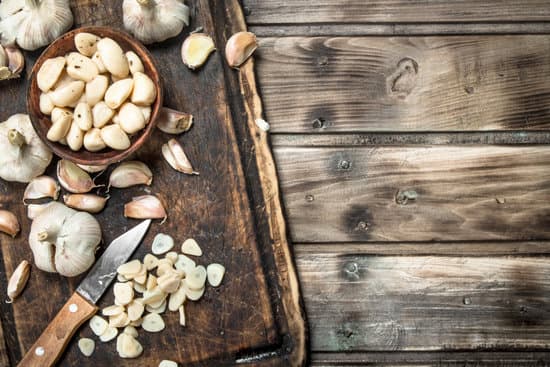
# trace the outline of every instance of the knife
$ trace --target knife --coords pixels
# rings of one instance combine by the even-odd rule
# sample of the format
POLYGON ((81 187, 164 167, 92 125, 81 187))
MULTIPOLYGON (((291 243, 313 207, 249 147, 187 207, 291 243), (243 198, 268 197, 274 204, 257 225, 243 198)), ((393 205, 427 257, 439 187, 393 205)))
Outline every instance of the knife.
POLYGON ((27 352, 18 365, 20 367, 53 366, 62 354, 70 339, 82 324, 96 313, 98 309, 96 304, 117 275, 117 268, 129 259, 142 240, 150 225, 151 219, 144 221, 115 239, 111 243, 86 276, 73 294, 50 323, 35 343, 27 352))

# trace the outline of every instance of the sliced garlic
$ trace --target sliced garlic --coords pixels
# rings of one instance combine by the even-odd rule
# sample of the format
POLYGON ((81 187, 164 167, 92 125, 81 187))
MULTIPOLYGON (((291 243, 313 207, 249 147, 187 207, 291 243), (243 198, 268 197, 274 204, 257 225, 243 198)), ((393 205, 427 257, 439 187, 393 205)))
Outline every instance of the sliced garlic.
POLYGON ((142 62, 138 55, 135 52, 131 51, 126 51, 125 55, 128 61, 130 72, 133 75, 138 72, 144 73, 144 67, 142 62))
POLYGON ((105 94, 105 102, 110 108, 115 109, 119 108, 126 100, 131 95, 134 85, 134 79, 128 78, 117 81, 110 86, 108 88, 105 94))
POLYGON ((108 106, 105 101, 101 101, 96 104, 92 107, 93 126, 97 128, 102 128, 111 120, 115 113, 115 111, 108 106))
POLYGON ((192 301, 196 301, 200 299, 203 295, 205 291, 205 290, 204 286, 202 289, 196 290, 189 288, 189 285, 187 284, 187 280, 185 280, 184 287, 186 295, 186 298, 192 301))
POLYGON ((89 325, 92 331, 95 335, 100 336, 105 332, 109 325, 107 321, 103 318, 99 316, 95 315, 89 320, 89 325))
POLYGON ((107 146, 113 149, 118 150, 124 150, 129 148, 131 144, 130 140, 125 132, 121 128, 119 125, 114 124, 105 126, 101 129, 101 137, 107 146))
POLYGON ((129 68, 128 61, 122 49, 117 42, 111 39, 106 37, 101 39, 97 44, 97 48, 99 56, 105 67, 111 74, 117 77, 121 78, 125 78, 129 73, 129 68))
POLYGON ((135 321, 131 321, 129 326, 138 327, 140 327, 142 322, 142 318, 139 319, 135 321))
POLYGON ((121 333, 117 339, 117 351, 120 357, 125 358, 136 358, 143 353, 143 349, 141 345, 134 337, 130 335, 125 333, 121 333))
POLYGON ((137 284, 143 285, 146 283, 147 279, 147 270, 145 266, 142 266, 142 268, 139 274, 137 274, 134 278, 134 282, 139 283, 137 284))
POLYGON ((146 254, 143 260, 143 263, 148 271, 149 271, 157 267, 158 263, 158 258, 151 254, 146 254))
POLYGON ((100 151, 106 147, 106 145, 101 136, 101 130, 98 128, 93 128, 85 133, 83 143, 84 147, 89 151, 94 152, 100 151))
POLYGON ((67 74, 73 78, 73 79, 80 80, 84 82, 89 82, 93 80, 99 73, 98 69, 95 63, 89 58, 77 52, 73 52, 68 55, 67 60, 67 66, 66 70, 67 74))
POLYGON ((21 293, 25 287, 29 277, 30 273, 30 265, 27 260, 23 260, 16 268, 13 273, 9 279, 7 290, 7 294, 9 298, 9 303, 12 303, 21 293))
POLYGON ((215 49, 214 43, 211 37, 203 33, 191 33, 185 40, 182 45, 181 52, 182 62, 191 69, 193 70, 201 66, 205 63, 209 56, 215 49))
POLYGON ((51 141, 58 142, 62 139, 65 138, 71 126, 72 120, 72 116, 64 114, 66 115, 61 116, 58 120, 54 120, 52 124, 47 133, 47 139, 51 141))
POLYGON ((109 84, 109 80, 107 76, 103 75, 97 75, 92 81, 86 83, 85 92, 86 101, 89 106, 95 106, 99 102, 103 100, 104 96, 109 84))
POLYGON ((229 66, 233 68, 237 68, 243 64, 251 55, 257 49, 258 45, 256 37, 253 33, 249 32, 242 31, 235 34, 230 37, 226 44, 225 53, 226 59, 229 66))
POLYGON ((155 313, 151 313, 151 314, 146 315, 143 319, 142 325, 141 325, 144 330, 148 332, 158 332, 162 331, 165 327, 165 323, 160 315, 155 313))
POLYGON ((142 106, 150 106, 155 101, 157 94, 156 86, 149 76, 141 72, 136 72, 133 76, 134 83, 134 87, 131 95, 131 99, 132 103, 142 106))
POLYGON ((30 199, 39 199, 48 197, 54 199, 52 200, 57 200, 60 188, 56 181, 52 178, 48 176, 40 176, 31 180, 27 186, 24 192, 23 198, 23 202, 30 199))
POLYGON ((98 213, 103 210, 109 197, 104 197, 92 194, 67 194, 63 196, 64 203, 69 207, 83 211, 91 213, 98 213))
POLYGON ((151 302, 146 305, 151 307, 149 308, 156 309, 161 308, 166 301, 167 295, 168 294, 164 293, 164 297, 161 299, 155 302, 151 302))
POLYGON ((138 336, 138 332, 136 328, 133 326, 129 325, 124 328, 123 333, 131 336, 135 338, 139 337, 138 336))
POLYGON ((39 98, 39 106, 40 112, 44 114, 45 115, 50 115, 55 107, 55 106, 51 100, 50 96, 46 93, 41 93, 40 97, 39 98))
POLYGON ((186 325, 186 321, 184 305, 183 304, 179 307, 178 312, 179 310, 179 323, 181 326, 185 326, 186 325))
MULTIPOLYGON (((182 277, 178 272, 172 270, 166 272, 161 276, 157 280, 158 286, 163 292, 171 294, 177 291, 180 285, 182 277)), ((201 287, 196 287, 199 288, 201 287)))
POLYGON ((156 120, 157 122, 157 128, 166 133, 171 134, 179 134, 188 131, 191 127, 193 123, 193 115, 164 107, 160 109, 159 114, 156 120))
POLYGON ((75 108, 74 113, 74 121, 82 131, 87 131, 91 129, 93 125, 93 118, 92 111, 89 104, 85 102, 79 102, 75 108))
POLYGON ((136 274, 140 272, 142 268, 142 264, 139 260, 135 259, 121 265, 117 268, 117 272, 125 276, 136 274))
POLYGON ((83 55, 90 57, 94 55, 97 50, 97 43, 101 39, 96 35, 86 32, 82 32, 75 35, 74 40, 76 49, 83 55))
POLYGON ((125 204, 124 209, 124 216, 129 218, 140 219, 166 219, 167 215, 163 205, 157 197, 152 195, 144 195, 142 196, 134 197, 131 202, 125 204))
POLYGON ((80 80, 72 81, 65 85, 59 87, 49 92, 49 96, 51 99, 54 105, 61 107, 73 106, 77 104, 83 92, 85 87, 85 83, 80 80))
POLYGON ((181 254, 179 256, 178 254, 178 259, 174 265, 176 269, 181 271, 185 273, 186 275, 191 273, 191 272, 196 266, 196 265, 195 261, 185 255, 181 254))
POLYGON ((57 165, 57 175, 60 183, 63 188, 72 193, 86 193, 96 187, 97 187, 87 172, 86 172, 73 163, 65 159, 61 159, 57 165))
POLYGON ((146 284, 146 290, 149 291, 150 291, 158 285, 157 278, 157 277, 152 274, 149 274, 148 277, 146 284))
MULTIPOLYGON (((114 328, 124 327, 129 325, 130 321, 126 312, 113 316, 110 316, 109 319, 109 323, 108 323, 110 327, 116 327, 114 328)), ((122 283, 125 284, 127 283, 122 283)))
POLYGON ((185 287, 184 286, 183 281, 180 281, 180 285, 177 290, 177 291, 173 293, 169 296, 168 309, 171 311, 177 311, 181 305, 183 305, 186 299, 185 287))
POLYGON ((81 130, 79 126, 76 122, 77 121, 72 121, 68 132, 66 136, 67 143, 71 150, 76 151, 80 150, 82 148, 85 131, 81 130))
POLYGON ((99 335, 100 341, 104 342, 108 342, 112 340, 117 336, 118 332, 117 328, 108 326, 104 332, 103 334, 99 335))
POLYGON ((146 289, 145 285, 140 284, 136 282, 134 282, 133 287, 135 292, 142 293, 145 291, 146 291, 146 289))
POLYGON ((182 173, 198 175, 199 173, 193 170, 193 168, 182 147, 176 139, 170 139, 167 143, 162 145, 162 155, 172 168, 182 173))
POLYGON ((166 253, 165 258, 169 260, 172 264, 173 265, 177 261, 178 257, 178 253, 174 251, 169 251, 171 252, 166 253))
POLYGON ((47 59, 44 61, 36 75, 36 79, 38 87, 44 93, 49 91, 56 83, 61 75, 63 71, 65 66, 66 60, 62 55, 58 57, 52 58, 47 59))
POLYGON ((142 302, 144 305, 151 304, 161 301, 166 298, 166 293, 165 293, 158 287, 156 287, 149 291, 144 292, 143 294, 143 298, 142 302))
POLYGON ((78 342, 78 347, 80 351, 84 356, 89 357, 93 354, 95 347, 95 341, 89 338, 80 338, 78 342))
POLYGON ((108 306, 102 309, 102 314, 105 316, 114 316, 123 313, 125 310, 124 306, 118 305, 110 305, 112 306, 108 306))
POLYGON ((155 305, 151 304, 146 306, 145 309, 147 312, 152 313, 161 314, 165 312, 166 311, 167 303, 165 298, 159 305, 156 305, 156 307, 152 307, 155 305))
POLYGON ((159 364, 159 366, 157 367, 178 367, 178 364, 176 362, 169 360, 162 360, 159 364))
POLYGON ((128 317, 130 321, 135 321, 141 318, 145 309, 143 304, 139 301, 136 299, 137 300, 133 300, 129 305, 128 303, 127 309, 128 317))
POLYGON ((204 288, 206 280, 207 272, 203 265, 199 265, 188 274, 186 274, 186 282, 189 289, 194 290, 199 290, 204 288))
POLYGON ((119 120, 118 125, 128 134, 133 134, 141 130, 145 127, 146 123, 144 116, 140 108, 134 104, 129 102, 125 102, 120 108, 118 115, 119 120))
POLYGON ((218 287, 221 283, 223 279, 225 272, 225 267, 220 264, 216 263, 212 263, 207 266, 207 279, 209 284, 214 287, 218 287))
POLYGON ((200 247, 196 241, 192 238, 188 238, 190 239, 185 240, 181 246, 181 252, 184 254, 195 256, 202 256, 202 251, 200 247))
POLYGON ((20 230, 19 222, 16 216, 12 212, 5 210, 0 210, 0 231, 5 233, 13 237, 15 237, 20 230))
POLYGON ((172 249, 174 245, 174 241, 172 237, 166 234, 160 233, 154 237, 152 245, 152 253, 156 255, 164 254, 172 249))

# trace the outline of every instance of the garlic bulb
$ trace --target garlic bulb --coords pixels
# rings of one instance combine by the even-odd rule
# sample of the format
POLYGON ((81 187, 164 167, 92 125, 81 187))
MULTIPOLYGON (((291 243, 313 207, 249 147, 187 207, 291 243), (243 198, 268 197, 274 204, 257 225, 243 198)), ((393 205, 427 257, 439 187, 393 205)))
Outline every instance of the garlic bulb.
POLYGON ((7 0, 0 3, 0 41, 2 45, 6 45, 13 46, 15 43, 25 50, 34 50, 50 43, 70 28, 73 23, 73 16, 70 9, 69 0, 7 0))
POLYGON ((95 260, 95 252, 101 240, 101 232, 99 224, 95 218, 88 213, 76 211, 58 202, 52 202, 36 217, 32 224, 29 236, 29 244, 33 253, 35 265, 41 270, 49 272, 56 272, 64 276, 71 277, 78 275, 89 269, 95 260))
POLYGON ((17 114, 10 117, 7 121, 0 123, 0 156, 0 177, 8 181, 28 182, 35 177, 41 175, 49 164, 52 158, 52 153, 40 139, 32 127, 29 117, 25 114, 17 114))
POLYGON ((163 41, 176 36, 182 31, 183 27, 189 25, 189 8, 184 4, 182 0, 123 0, 123 21, 125 29, 141 41, 146 44, 163 41))

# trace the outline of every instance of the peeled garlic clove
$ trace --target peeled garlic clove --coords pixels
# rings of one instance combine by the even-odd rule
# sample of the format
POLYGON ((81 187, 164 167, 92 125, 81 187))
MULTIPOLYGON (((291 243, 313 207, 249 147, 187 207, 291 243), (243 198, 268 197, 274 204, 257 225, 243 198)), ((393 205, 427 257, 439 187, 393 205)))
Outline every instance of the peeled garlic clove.
POLYGON ((142 106, 148 106, 152 104, 156 99, 157 93, 156 87, 153 81, 145 74, 141 72, 136 72, 133 76, 134 85, 133 90, 131 95, 131 99, 132 103, 142 106))
POLYGON ((243 64, 252 54, 256 50, 258 46, 256 37, 252 32, 239 32, 230 37, 226 44, 225 53, 226 59, 230 67, 237 68, 243 64))
POLYGON ((76 121, 73 120, 71 124, 68 132, 66 136, 67 143, 71 150, 76 151, 80 150, 82 148, 85 131, 81 130, 79 126, 76 121))
POLYGON ((203 33, 193 33, 186 38, 182 45, 181 52, 182 62, 191 69, 193 70, 203 65, 206 61, 208 57, 215 49, 214 43, 211 37, 203 33))
POLYGON ((157 197, 153 195, 144 195, 142 196, 134 197, 131 202, 125 204, 124 209, 124 216, 129 218, 140 219, 166 219, 167 215, 163 205, 157 197))
POLYGON ((108 326, 104 332, 104 333, 99 336, 100 340, 103 342, 108 342, 112 340, 117 336, 118 332, 117 328, 108 326))
POLYGON ((143 319, 142 325, 141 325, 144 330, 150 332, 158 332, 162 331, 165 327, 165 324, 162 318, 159 314, 155 313, 151 313, 151 314, 146 315, 143 319))
POLYGON ((36 76, 37 84, 40 90, 44 92, 48 92, 55 84, 61 75, 64 69, 66 61, 64 57, 60 56, 54 58, 46 59, 41 66, 36 76))
POLYGON ((101 130, 101 137, 107 146, 113 149, 118 150, 124 150, 130 147, 131 143, 126 133, 122 130, 120 126, 116 124, 112 124, 114 125, 110 125, 104 126, 101 130))
POLYGON ((163 360, 159 363, 158 367, 178 367, 178 364, 176 362, 169 360, 163 360))
POLYGON ((95 341, 89 338, 80 338, 78 342, 78 345, 79 349, 84 356, 89 357, 93 354, 95 347, 95 341))
POLYGON ((80 80, 76 80, 78 81, 73 81, 48 93, 54 105, 61 107, 71 106, 76 104, 80 98, 83 92, 85 87, 85 83, 80 80))
POLYGON ((144 73, 144 67, 142 62, 138 55, 135 52, 131 51, 126 51, 125 55, 128 61, 130 72, 133 75, 138 72, 144 73))
POLYGON ((74 40, 76 49, 83 55, 90 57, 94 55, 97 50, 97 43, 100 39, 99 37, 93 34, 85 32, 82 32, 75 35, 74 40))
POLYGON ((169 311, 176 311, 180 308, 179 307, 183 305, 186 299, 185 290, 184 286, 182 281, 180 279, 180 283, 179 287, 176 292, 172 293, 169 298, 168 307, 169 311))
POLYGON ((129 68, 128 61, 122 49, 117 42, 111 39, 106 37, 101 39, 97 44, 97 48, 99 56, 105 67, 111 74, 117 77, 121 78, 125 78, 129 73, 129 68))
POLYGON ((91 129, 93 124, 93 120, 92 111, 88 103, 84 102, 79 102, 75 108, 74 113, 74 121, 82 131, 87 131, 91 129))
POLYGON ((87 165, 78 164, 76 165, 85 171, 90 173, 94 173, 101 172, 107 169, 108 165, 101 165, 97 166, 87 165))
POLYGON ((134 86, 134 80, 129 78, 117 81, 110 86, 108 88, 105 94, 105 102, 111 109, 116 109, 122 105, 131 94, 133 90, 134 86))
POLYGON ((179 134, 188 131, 191 127, 193 123, 193 115, 164 107, 160 109, 159 114, 156 120, 157 122, 157 128, 166 133, 171 134, 179 134))
POLYGON ((40 176, 31 180, 25 189, 24 194, 23 201, 30 199, 39 199, 47 197, 57 200, 60 188, 56 181, 52 178, 48 176, 40 176))
POLYGON ((204 288, 205 282, 206 282, 207 272, 203 265, 199 265, 188 274, 186 276, 186 281, 189 288, 189 289, 194 290, 199 290, 203 288, 204 288))
POLYGON ((101 73, 102 74, 107 72, 107 70, 102 60, 101 59, 99 52, 96 51, 92 57, 92 61, 96 64, 96 66, 98 69, 99 73, 101 73))
POLYGON ((39 106, 40 112, 46 115, 50 115, 55 107, 48 94, 44 93, 41 93, 39 100, 39 106))
POLYGON ((69 54, 67 60, 67 64, 66 73, 74 79, 81 80, 85 82, 89 82, 93 80, 99 73, 98 69, 95 63, 89 58, 77 52, 73 52, 69 54))
POLYGON ((70 115, 62 115, 59 119, 54 121, 48 131, 46 136, 48 140, 55 142, 59 142, 61 139, 65 138, 71 126, 72 118, 70 115))
POLYGON ((126 133, 131 134, 135 133, 143 129, 146 124, 145 119, 140 108, 133 103, 127 102, 122 105, 119 111, 118 116, 119 121, 118 124, 126 133))
POLYGON ((101 128, 107 124, 115 114, 115 111, 108 106, 105 101, 101 101, 94 105, 92 109, 93 126, 96 128, 101 128))
POLYGON ((103 75, 97 75, 94 79, 87 83, 86 82, 85 93, 86 101, 89 106, 95 106, 99 102, 103 100, 106 91, 109 85, 109 80, 107 76, 103 75))
POLYGON ((64 203, 69 207, 83 211, 91 213, 98 213, 103 210, 109 197, 102 197, 97 195, 91 194, 67 194, 63 196, 64 203))
POLYGON ((152 245, 152 253, 156 255, 164 254, 172 249, 174 245, 174 241, 172 237, 169 235, 161 233, 159 233, 154 237, 152 245))
POLYGON ((89 320, 89 325, 93 333, 98 336, 102 335, 106 330, 109 326, 107 321, 103 318, 99 316, 95 315, 89 320))
POLYGON ((202 251, 200 247, 194 239, 190 238, 186 240, 185 240, 181 246, 181 252, 184 254, 195 256, 202 256, 202 251))
POLYGON ((179 256, 178 254, 178 259, 174 265, 176 269, 185 273, 186 275, 191 273, 191 272, 196 266, 196 265, 195 261, 185 255, 181 254, 179 256))
POLYGON ((113 170, 109 178, 109 187, 121 188, 125 188, 140 184, 151 185, 153 176, 151 171, 145 163, 138 161, 128 161, 122 163, 113 170))
POLYGON ((84 138, 83 144, 86 150, 93 152, 99 151, 105 148, 106 145, 101 136, 101 130, 97 128, 93 128, 85 133, 84 138))
POLYGON ((73 114, 71 110, 66 108, 54 107, 51 113, 51 118, 52 122, 54 122, 60 119, 65 116, 69 116, 72 120, 73 114))
POLYGON ((17 267, 11 276, 8 283, 7 294, 9 298, 9 303, 13 302, 14 299, 20 295, 24 288, 28 280, 30 272, 30 264, 24 259, 17 267))
POLYGON ((73 163, 65 159, 61 159, 57 165, 57 175, 60 183, 63 188, 72 193, 87 193, 95 187, 97 187, 94 183, 89 174, 77 166, 73 163))
POLYGON ((221 264, 215 263, 211 263, 213 264, 208 265, 206 271, 207 269, 207 279, 209 284, 214 287, 218 287, 221 283, 223 279, 225 272, 225 268, 221 264))
POLYGON ((151 114, 151 107, 140 107, 140 109, 144 117, 145 123, 146 125, 149 122, 151 114))
POLYGON ((163 156, 170 166, 176 170, 183 173, 189 174, 193 174, 198 175, 199 173, 194 171, 191 164, 181 146, 175 139, 170 139, 167 143, 162 146, 162 152, 163 156))

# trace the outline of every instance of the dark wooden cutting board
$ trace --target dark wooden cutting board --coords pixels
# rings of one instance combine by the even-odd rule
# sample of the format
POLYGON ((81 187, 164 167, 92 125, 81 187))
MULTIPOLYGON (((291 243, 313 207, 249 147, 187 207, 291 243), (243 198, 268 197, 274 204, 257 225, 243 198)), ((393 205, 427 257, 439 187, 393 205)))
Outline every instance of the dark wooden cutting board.
MULTIPOLYGON (((174 39, 148 47, 156 60, 164 84, 165 106, 192 113, 195 117, 193 129, 177 137, 200 176, 186 176, 171 169, 161 157, 160 146, 171 137, 157 130, 135 158, 146 162, 152 169, 154 176, 152 187, 140 186, 122 190, 113 189, 106 209, 96 216, 102 227, 104 245, 139 221, 123 218, 123 205, 135 196, 151 192, 159 196, 168 208, 169 218, 164 224, 156 220, 133 258, 142 258, 150 249, 153 236, 160 232, 171 234, 178 244, 191 236, 198 241, 204 252, 198 263, 220 262, 226 266, 226 275, 220 288, 208 288, 202 300, 186 305, 187 327, 179 326, 177 313, 169 312, 163 315, 167 326, 162 333, 148 333, 140 329, 138 339, 145 349, 141 358, 129 360, 120 358, 115 351, 115 342, 101 343, 85 325, 78 331, 60 361, 60 366, 157 366, 162 359, 171 359, 183 365, 202 366, 234 365, 240 363, 275 366, 304 365, 306 357, 306 328, 296 275, 290 252, 281 208, 277 178, 266 133, 255 125, 254 120, 261 116, 261 103, 256 90, 252 60, 239 71, 230 69, 223 60, 223 49, 229 35, 246 28, 238 0, 197 0, 190 3, 192 24, 174 39), (180 45, 185 36, 199 26, 214 38, 218 49, 198 72, 189 71, 180 60, 180 45), (78 337, 92 337, 96 342, 95 353, 88 359, 79 352, 76 343, 78 337)), ((82 277, 71 279, 43 272, 33 267, 28 285, 20 298, 13 304, 1 303, 0 356, 0 365, 16 365, 76 287, 82 277)), ((14 211, 20 219, 22 231, 14 240, 1 233, 0 289, 6 289, 7 279, 21 260, 33 260, 27 239, 31 223, 21 202, 25 185, 0 181, 0 204, 5 208, 14 211)), ((121 1, 78 0, 71 2, 76 27, 86 25, 104 25, 122 29, 121 1)), ((40 51, 26 54, 26 72, 21 79, 3 83, 0 90, 0 122, 13 114, 25 112, 27 76, 40 51)), ((100 308, 112 304, 113 298, 111 290, 100 302, 100 308)), ((54 161, 46 173, 55 176, 54 161)), ((97 180, 106 181, 108 171, 97 180)))

